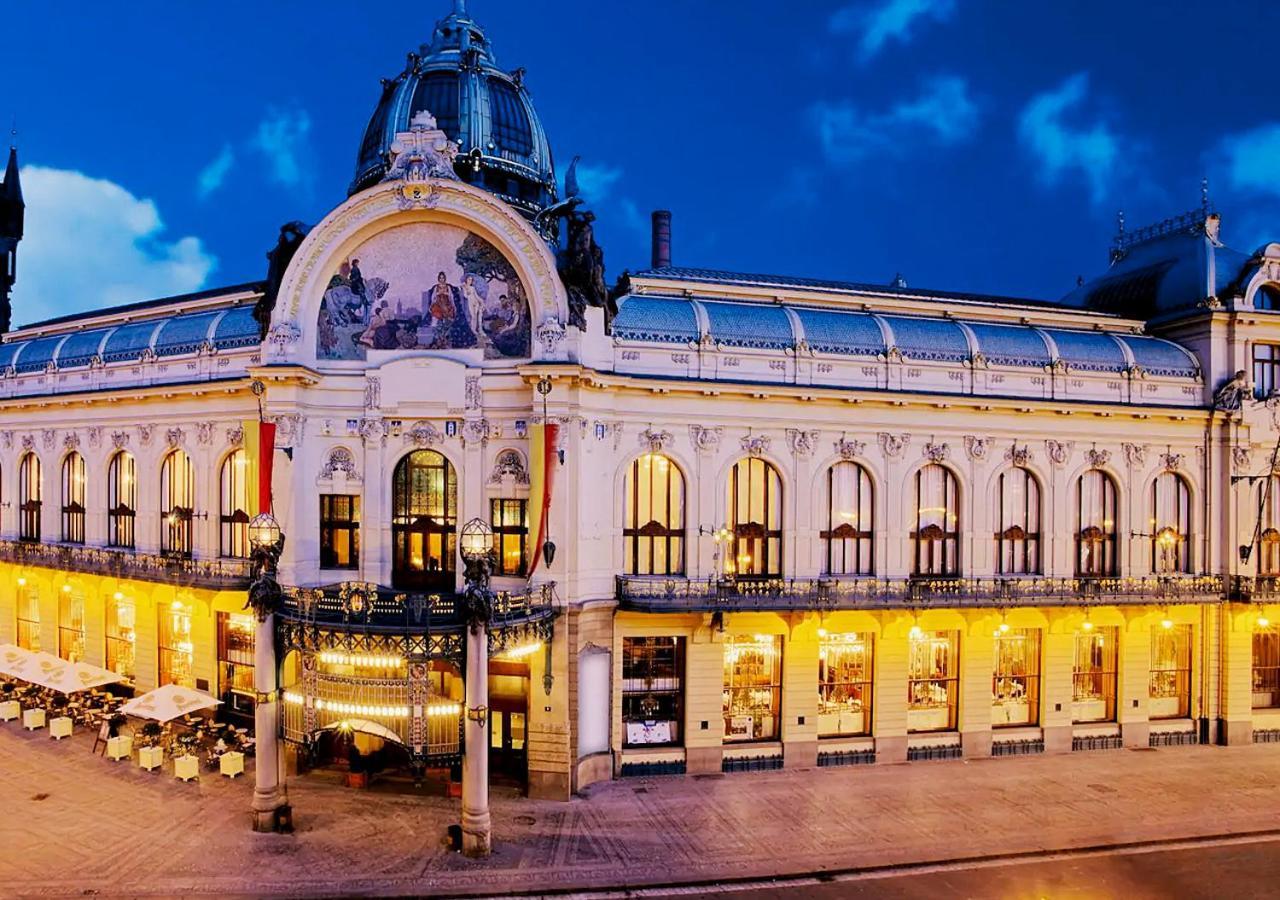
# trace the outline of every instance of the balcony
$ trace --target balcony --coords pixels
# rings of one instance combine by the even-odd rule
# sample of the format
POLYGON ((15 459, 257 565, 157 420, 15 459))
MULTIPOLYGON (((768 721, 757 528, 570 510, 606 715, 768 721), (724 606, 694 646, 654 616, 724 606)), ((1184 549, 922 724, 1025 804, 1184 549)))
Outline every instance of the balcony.
POLYGON ((617 599, 621 608, 652 612, 667 612, 915 609, 933 607, 970 608, 997 608, 1015 606, 1081 607, 1095 605, 1211 603, 1224 599, 1224 578, 1215 574, 1129 578, 1059 578, 1037 577, 988 578, 920 578, 886 579, 864 578, 733 580, 620 576, 616 579, 617 599))
POLYGON ((128 550, 91 547, 80 545, 35 543, 22 541, 0 540, 0 561, 53 570, 169 584, 181 587, 202 588, 217 590, 247 590, 250 581, 248 560, 236 559, 201 560, 142 553, 128 550))
POLYGON ((1280 576, 1238 576, 1232 576, 1231 583, 1231 599, 1240 602, 1280 602, 1280 576))

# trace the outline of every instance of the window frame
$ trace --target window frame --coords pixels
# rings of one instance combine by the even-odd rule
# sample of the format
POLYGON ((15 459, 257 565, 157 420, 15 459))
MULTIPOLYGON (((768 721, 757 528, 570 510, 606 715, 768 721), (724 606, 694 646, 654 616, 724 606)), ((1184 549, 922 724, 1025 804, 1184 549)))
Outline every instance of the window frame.
POLYGON ((1252 637, 1251 678, 1251 709, 1273 709, 1280 708, 1280 626, 1270 625, 1264 627, 1255 625, 1252 637), (1263 693, 1268 694, 1271 699, 1268 703, 1258 704, 1258 696, 1263 693), (1265 664, 1259 665, 1260 648, 1264 651, 1266 659, 1265 664))
POLYGON ((994 655, 992 687, 993 728, 1035 727, 1040 725, 1041 709, 1042 650, 1043 646, 1042 628, 1008 628, 1007 630, 997 629, 994 635, 994 655), (1007 709, 1010 705, 1001 702, 1002 681, 1011 688, 1021 681, 1027 710, 1027 720, 1015 721, 1008 718, 1007 709), (1013 648, 1018 642, 1022 644, 1022 656, 1026 664, 1026 670, 1020 674, 1014 671, 1001 671, 1006 664, 1012 666, 1015 661, 1013 652, 1006 654, 1004 650, 1013 648), (996 720, 997 709, 1006 709, 1006 720, 1002 722, 996 720))
POLYGON ((1119 489, 1114 479, 1105 471, 1095 468, 1084 471, 1076 480, 1074 520, 1075 570, 1077 578, 1108 578, 1117 576, 1119 563, 1118 532, 1119 489), (1094 475, 1101 480, 1102 507, 1099 521, 1085 521, 1085 481, 1094 475), (1096 555, 1100 550, 1100 562, 1096 555))
POLYGON ((1280 344, 1254 341, 1252 346, 1251 359, 1255 399, 1263 400, 1280 389, 1280 344))
POLYGON ((133 549, 136 545, 137 491, 136 458, 126 450, 118 450, 111 458, 108 468, 108 546, 114 548, 133 549))
POLYGON ((117 591, 112 597, 107 600, 105 622, 105 667, 126 679, 131 683, 135 680, 137 669, 137 616, 138 610, 136 600, 117 591), (133 626, 129 629, 120 622, 120 613, 123 605, 132 611, 133 626), (122 656, 127 656, 128 664, 122 663, 122 656))
POLYGON ((361 497, 357 494, 326 494, 319 495, 319 557, 321 570, 358 570, 360 566, 361 497), (334 539, 340 534, 346 534, 348 563, 337 563, 338 553, 334 539), (339 500, 347 500, 347 513, 345 517, 335 508, 339 500))
POLYGON ((59 657, 70 662, 84 661, 86 656, 86 597, 81 593, 74 590, 60 592, 59 600, 57 649, 59 657), (68 640, 72 645, 72 653, 68 653, 68 640), (78 604, 78 628, 75 614, 78 604))
MULTIPOLYGON (((684 744, 685 678, 687 659, 686 637, 682 636, 647 636, 629 635, 623 637, 621 680, 622 748, 678 747, 684 744), (632 739, 633 730, 629 724, 650 728, 660 722, 668 723, 668 741, 636 741, 632 739), (659 695, 672 704, 672 717, 645 716, 644 699, 659 695), (656 651, 663 648, 670 641, 671 659, 669 664, 657 665, 656 651), (643 687, 636 687, 631 683, 641 681, 643 687), (670 674, 660 674, 669 670, 670 674)), ((662 703, 655 699, 655 706, 648 711, 661 712, 662 703)))
POLYGON ((1023 466, 1014 466, 1001 472, 997 478, 995 502, 996 526, 994 534, 997 576, 1041 575, 1043 571, 1042 537, 1043 515, 1043 495, 1038 478, 1023 466), (1023 504, 1017 521, 1005 523, 1007 478, 1015 474, 1023 479, 1023 504))
POLYGON ((819 633, 818 682, 818 709, 817 732, 819 739, 870 735, 873 731, 874 711, 875 635, 871 632, 819 633), (830 655, 834 652, 862 653, 861 678, 854 680, 843 678, 838 681, 831 675, 842 670, 833 666, 830 655), (861 716, 862 724, 851 730, 843 727, 846 714, 843 704, 856 702, 860 704, 860 709, 849 709, 848 716, 861 716), (832 715, 836 715, 836 729, 826 730, 832 715), (843 703, 832 698, 844 694, 843 703))
POLYGON ((63 543, 84 544, 86 533, 86 511, 87 473, 85 459, 78 451, 72 450, 64 456, 61 467, 61 528, 60 539, 63 543))
POLYGON ((493 533, 493 544, 497 559, 494 574, 500 576, 523 577, 527 575, 528 563, 529 537, 528 500, 524 498, 495 497, 490 499, 490 520, 493 533), (505 542, 508 538, 514 538, 519 545, 518 566, 511 567, 506 564, 505 542), (514 507, 516 519, 513 523, 508 515, 514 507))
POLYGON ((957 577, 961 572, 961 501, 958 479, 954 471, 941 463, 929 463, 917 469, 913 477, 915 503, 914 522, 909 534, 912 544, 912 578, 957 577), (926 473, 935 469, 942 473, 940 506, 923 506, 926 473), (928 522, 925 513, 936 509, 942 510, 941 519, 951 527, 944 527, 934 522, 928 522))
POLYGON ((1095 626, 1075 632, 1072 669, 1072 724, 1108 723, 1117 721, 1119 686, 1119 638, 1121 629, 1117 626, 1095 626), (1104 716, 1100 718, 1081 718, 1077 716, 1078 704, 1100 700, 1104 702, 1104 716), (1089 641, 1089 669, 1082 668, 1082 641, 1089 641), (1086 685, 1090 688, 1088 693, 1082 692, 1086 685), (1096 667, 1093 662, 1095 658, 1100 661, 1096 667))
POLYGON ((781 705, 783 644, 781 635, 726 635, 724 640, 722 713, 724 720, 723 744, 781 741, 781 705), (749 673, 740 672, 738 665, 742 656, 757 651, 762 658, 759 664, 759 674, 769 677, 749 682, 738 680, 749 673), (730 721, 743 718, 751 717, 751 734, 743 736, 733 734, 730 721), (768 691, 771 703, 767 706, 751 702, 741 706, 735 705, 735 697, 745 696, 751 700, 768 691), (769 726, 769 734, 763 734, 766 720, 769 726))
POLYGON ((175 599, 169 603, 158 605, 157 650, 157 686, 172 684, 195 689, 195 651, 193 635, 194 605, 175 599), (175 665, 185 657, 189 677, 179 680, 174 679, 179 670, 175 665), (174 629, 172 623, 177 616, 186 617, 186 631, 174 629), (183 640, 190 648, 182 646, 183 640))
POLYGON ((624 571, 630 576, 683 576, 685 571, 686 527, 685 505, 687 494, 687 486, 683 471, 670 457, 662 453, 650 452, 637 457, 628 468, 624 483, 624 571), (666 516, 660 518, 652 515, 655 497, 661 495, 666 516), (649 510, 651 517, 648 522, 641 522, 643 508, 649 510), (663 566, 655 565, 660 546, 663 566), (647 566, 641 563, 647 557, 647 566), (643 477, 647 467, 647 480, 643 477))
POLYGON ((875 486, 866 467, 855 461, 843 460, 832 465, 827 471, 827 507, 826 528, 818 534, 824 545, 825 575, 873 576, 875 572, 875 486), (851 471, 853 494, 849 508, 854 511, 846 513, 838 509, 837 482, 839 472, 851 471), (835 562, 838 555, 840 559, 839 565, 835 562), (854 520, 836 522, 847 518, 854 520))
POLYGON ((194 468, 190 456, 181 449, 172 449, 162 460, 160 475, 160 551, 162 555, 174 558, 191 559, 194 553, 194 522, 196 487, 194 468), (188 505, 183 506, 183 499, 188 505))
POLYGON ((446 455, 436 450, 416 449, 405 455, 397 462, 392 475, 392 585, 400 589, 450 591, 456 588, 458 524, 458 490, 456 470, 446 455), (428 565, 429 544, 437 534, 440 548, 439 568, 431 569, 428 565), (440 479, 439 500, 432 499, 436 493, 428 483, 421 492, 414 488, 414 480, 419 477, 429 482, 434 476, 440 479), (421 535, 422 550, 421 565, 414 565, 410 553, 415 535, 421 535))
POLYGON ((784 534, 785 525, 784 490, 780 471, 771 462, 759 457, 742 457, 733 464, 728 477, 727 519, 730 536, 728 547, 730 555, 724 561, 724 574, 737 580, 754 581, 782 578, 783 572, 784 534), (751 511, 756 504, 756 490, 763 491, 758 501, 764 522, 756 522, 751 511), (747 561, 749 571, 743 572, 743 560, 747 561), (746 506, 745 522, 741 507, 744 501, 746 506))
POLYGON ((248 511, 251 501, 249 496, 248 471, 249 463, 246 451, 242 448, 236 448, 225 456, 219 471, 219 556, 223 558, 245 559, 250 555, 248 532, 250 517, 248 511))
POLYGON ((1189 718, 1191 712, 1194 634, 1192 624, 1175 624, 1170 628, 1164 628, 1162 624, 1155 624, 1151 630, 1151 653, 1149 661, 1149 685, 1148 690, 1149 718, 1153 720, 1189 718), (1178 658, 1173 666, 1156 667, 1159 642, 1163 639, 1175 639, 1181 637, 1178 658), (1157 699, 1177 698, 1178 703, 1176 712, 1156 715, 1149 708, 1157 699), (1171 682, 1177 694, 1168 693, 1165 689, 1171 682))
POLYGON ((1192 572, 1191 547, 1191 504, 1190 485, 1182 475, 1172 471, 1163 471, 1153 480, 1150 493, 1151 511, 1151 535, 1149 544, 1151 555, 1151 573, 1158 575, 1185 574, 1192 572), (1176 510, 1173 522, 1161 521, 1162 500, 1167 491, 1173 491, 1176 510), (1171 565, 1164 565, 1165 560, 1171 560, 1171 565))
POLYGON ((42 538, 42 462, 34 451, 29 451, 22 456, 19 466, 19 541, 38 543, 42 538))

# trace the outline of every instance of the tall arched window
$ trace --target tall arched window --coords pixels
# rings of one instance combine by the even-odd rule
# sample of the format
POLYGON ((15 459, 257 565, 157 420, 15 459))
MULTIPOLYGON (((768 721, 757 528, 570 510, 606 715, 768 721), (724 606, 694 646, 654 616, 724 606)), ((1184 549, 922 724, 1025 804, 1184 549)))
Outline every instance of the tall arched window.
POLYGON ((1260 485, 1259 507, 1260 515, 1258 539, 1258 574, 1265 576, 1280 576, 1280 475, 1272 475, 1260 485))
POLYGON ((135 544, 136 497, 137 493, 135 463, 134 457, 126 451, 119 451, 111 459, 108 471, 108 546, 122 548, 133 548, 135 544))
POLYGON ((828 497, 826 525, 820 536, 824 542, 826 554, 825 572, 834 575, 870 575, 874 573, 873 510, 873 489, 867 470, 854 462, 839 462, 828 470, 828 497))
POLYGON ((394 587, 418 590, 452 591, 455 586, 456 546, 457 485, 454 469, 441 453, 429 450, 417 450, 402 459, 394 470, 392 508, 393 563, 392 579, 394 587))
POLYGON ((227 456, 222 465, 220 476, 219 539, 220 555, 224 557, 248 558, 248 525, 250 518, 247 511, 249 505, 247 477, 247 457, 243 449, 237 449, 227 456))
POLYGON ((913 575, 952 576, 959 574, 959 532, 960 528, 958 488, 954 474, 943 465, 931 464, 923 467, 916 473, 914 481, 915 520, 911 534, 914 548, 913 575))
POLYGON ((1156 574, 1185 573, 1190 571, 1190 507, 1189 488, 1185 479, 1173 472, 1165 472, 1158 476, 1153 483, 1151 495, 1151 532, 1152 572, 1156 574))
POLYGON ((625 487, 624 561, 626 573, 634 575, 679 575, 684 573, 685 513, 684 509, 685 483, 683 474, 669 458, 659 453, 647 453, 635 460, 628 471, 625 487))
POLYGON ((191 558, 193 547, 193 521, 195 490, 194 472, 189 456, 181 450, 174 450, 163 461, 161 472, 161 550, 163 554, 191 558))
POLYGON ((61 507, 62 519, 61 540, 70 543, 85 543, 86 483, 86 468, 83 456, 74 451, 67 454, 62 464, 61 481, 61 507))
POLYGON ((727 521, 731 539, 728 558, 724 562, 724 574, 742 578, 759 578, 776 577, 782 575, 782 492, 779 472, 769 463, 757 457, 739 460, 731 470, 729 479, 727 521))
POLYGON ((41 462, 34 453, 27 453, 21 460, 19 472, 19 536, 21 540, 37 542, 41 540, 42 481, 41 462))
POLYGON ((1094 469, 1081 474, 1076 485, 1075 537, 1077 551, 1076 560, 1076 574, 1081 577, 1103 577, 1117 575, 1117 533, 1116 529, 1117 491, 1114 481, 1104 472, 1094 469))
POLYGON ((995 514, 996 572, 1001 575, 1037 574, 1041 572, 1041 494, 1038 482, 1027 470, 1019 467, 1002 472, 997 481, 995 514))

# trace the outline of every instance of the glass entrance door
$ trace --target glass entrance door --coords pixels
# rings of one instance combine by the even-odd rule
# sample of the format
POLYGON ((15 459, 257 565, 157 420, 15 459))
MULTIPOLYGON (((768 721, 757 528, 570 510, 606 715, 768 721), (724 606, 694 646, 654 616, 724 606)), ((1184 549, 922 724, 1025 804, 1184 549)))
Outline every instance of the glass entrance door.
POLYGON ((527 777, 527 707, 503 700, 500 704, 509 708, 502 709, 496 708, 491 709, 489 718, 490 770, 491 777, 513 781, 525 785, 527 777))

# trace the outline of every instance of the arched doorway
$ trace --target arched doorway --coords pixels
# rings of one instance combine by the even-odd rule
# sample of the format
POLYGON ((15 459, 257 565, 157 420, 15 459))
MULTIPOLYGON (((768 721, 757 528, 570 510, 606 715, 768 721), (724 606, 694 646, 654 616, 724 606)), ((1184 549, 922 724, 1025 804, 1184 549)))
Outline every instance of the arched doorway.
POLYGON ((393 478, 392 518, 393 556, 392 581, 394 587, 409 590, 451 592, 456 586, 456 541, 457 487, 455 470, 443 455, 433 450, 417 450, 402 459, 396 467, 393 478))

